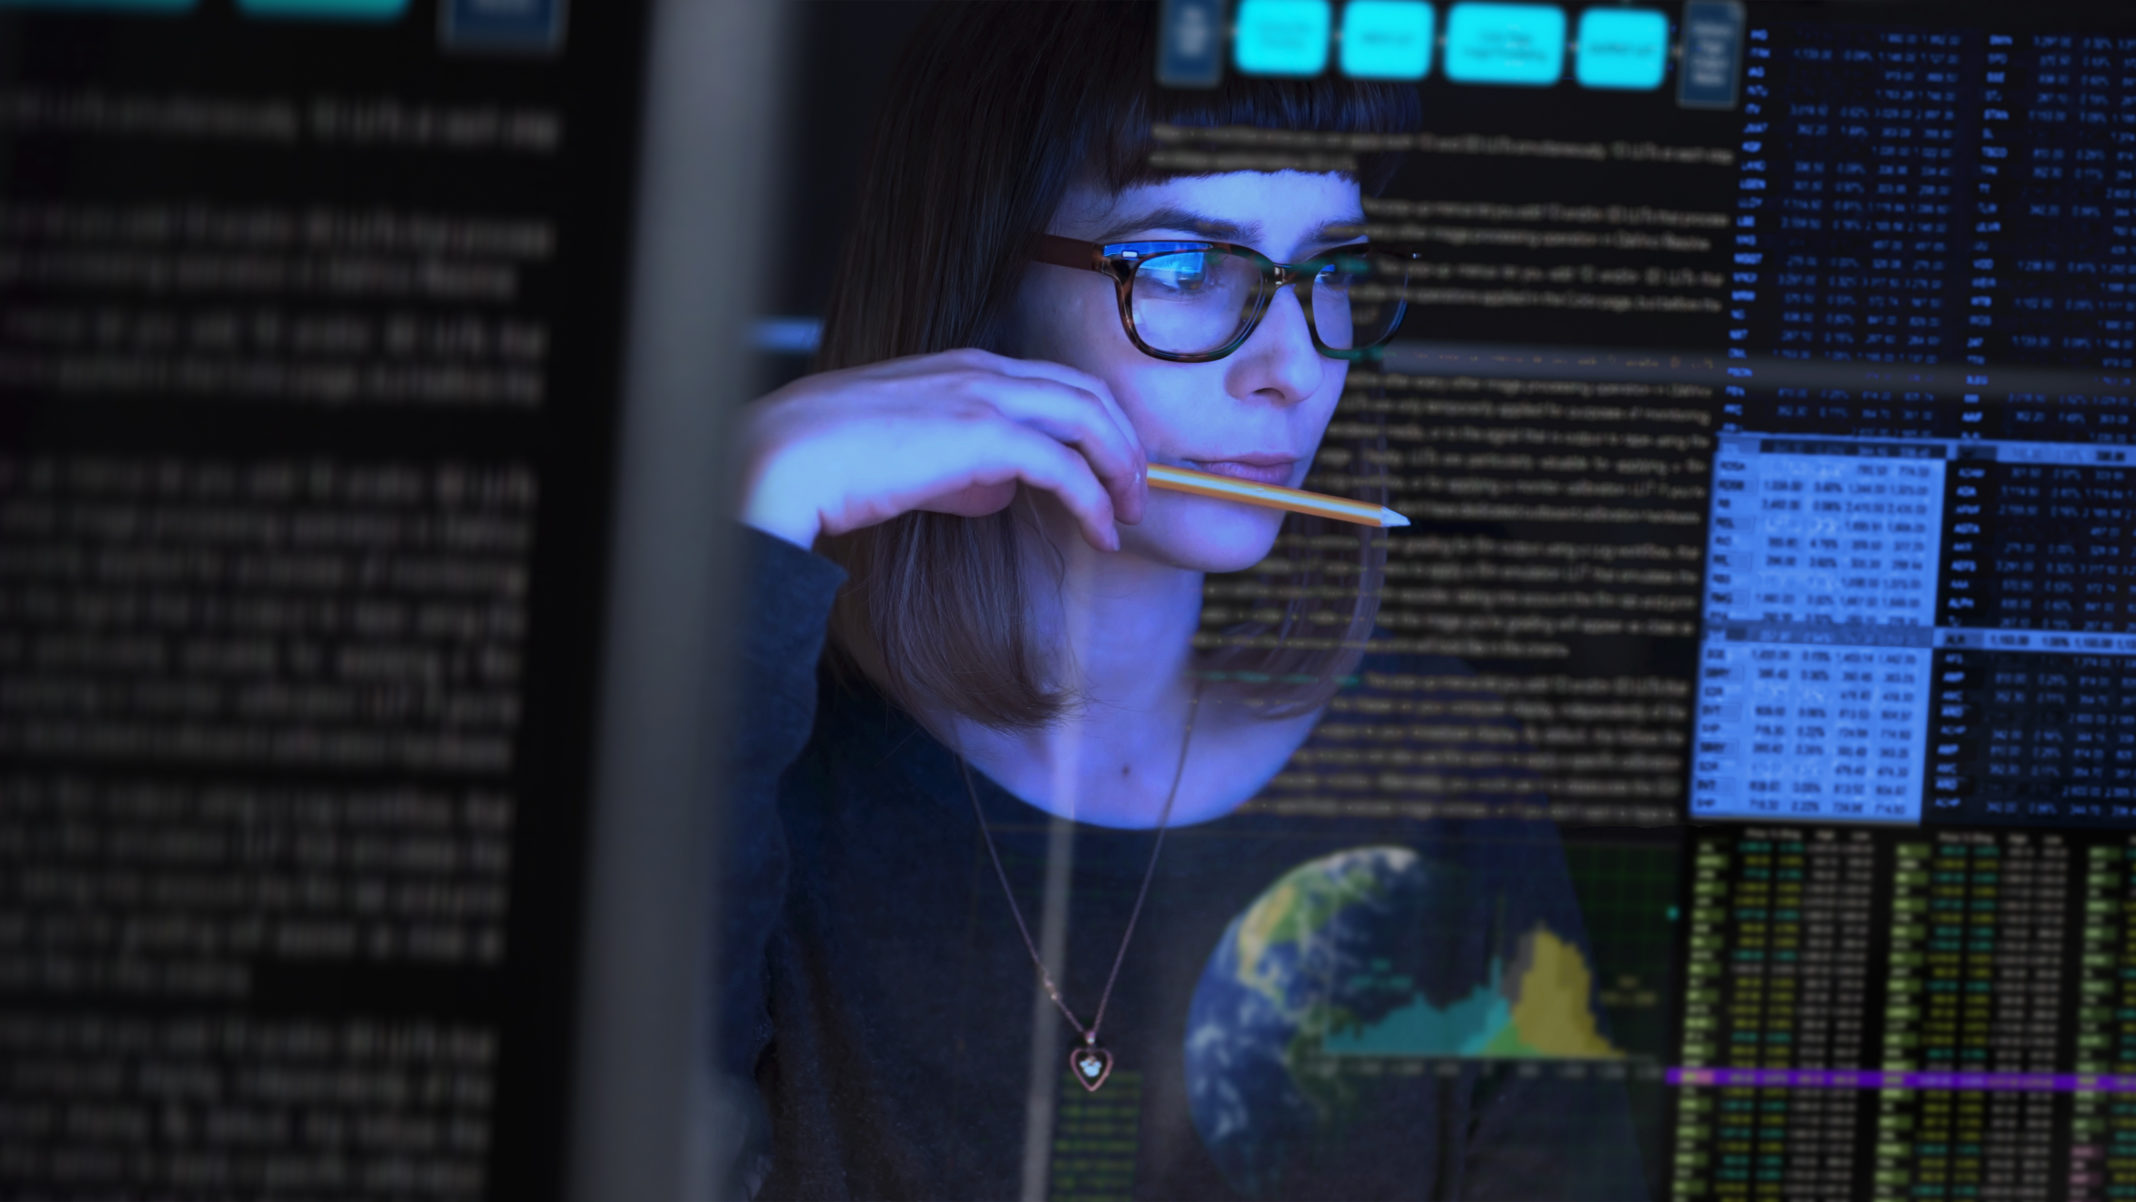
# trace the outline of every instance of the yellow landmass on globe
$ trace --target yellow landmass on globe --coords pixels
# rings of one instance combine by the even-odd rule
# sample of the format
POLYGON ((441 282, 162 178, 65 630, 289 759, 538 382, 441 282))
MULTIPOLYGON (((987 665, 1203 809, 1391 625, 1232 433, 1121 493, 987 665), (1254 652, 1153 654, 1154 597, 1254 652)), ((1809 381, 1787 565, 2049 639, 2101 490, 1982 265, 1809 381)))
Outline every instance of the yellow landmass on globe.
POLYGON ((1237 940, 1240 976, 1246 982, 1257 987, 1266 987, 1262 959, 1275 929, 1288 915, 1296 904, 1296 888, 1286 879, 1264 894, 1251 907, 1241 921, 1237 940))
POLYGON ((1625 1054, 1599 1034, 1589 1003, 1592 974, 1578 948, 1540 925, 1523 939, 1523 971, 1519 973, 1510 1023, 1494 1035, 1483 1055, 1597 1059, 1622 1058, 1625 1054))

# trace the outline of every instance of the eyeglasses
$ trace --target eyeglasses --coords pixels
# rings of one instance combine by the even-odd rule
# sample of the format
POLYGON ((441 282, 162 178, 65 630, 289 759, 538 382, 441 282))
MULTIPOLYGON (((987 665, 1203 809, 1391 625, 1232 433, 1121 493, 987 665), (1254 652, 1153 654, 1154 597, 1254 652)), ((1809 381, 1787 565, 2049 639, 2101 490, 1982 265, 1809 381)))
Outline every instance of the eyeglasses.
POLYGON ((1278 263, 1246 246, 1206 241, 1148 241, 1096 244, 1048 234, 1040 236, 1032 257, 1034 261, 1101 272, 1115 281, 1122 322, 1131 341, 1142 352, 1170 362, 1208 362, 1228 356, 1250 337, 1279 287, 1296 286, 1312 340, 1320 354, 1347 360, 1374 358, 1399 325, 1405 309, 1404 293, 1413 257, 1361 244, 1345 246, 1295 264, 1278 263))

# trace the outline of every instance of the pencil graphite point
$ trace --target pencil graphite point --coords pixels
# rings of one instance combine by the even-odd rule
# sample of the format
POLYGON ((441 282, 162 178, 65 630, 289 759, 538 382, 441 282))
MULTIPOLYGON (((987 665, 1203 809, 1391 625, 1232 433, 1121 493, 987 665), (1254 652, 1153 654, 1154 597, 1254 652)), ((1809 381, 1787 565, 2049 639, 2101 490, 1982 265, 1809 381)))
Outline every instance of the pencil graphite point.
POLYGON ((1398 527, 1405 527, 1411 524, 1408 518, 1386 507, 1382 507, 1382 525, 1389 528, 1398 527))

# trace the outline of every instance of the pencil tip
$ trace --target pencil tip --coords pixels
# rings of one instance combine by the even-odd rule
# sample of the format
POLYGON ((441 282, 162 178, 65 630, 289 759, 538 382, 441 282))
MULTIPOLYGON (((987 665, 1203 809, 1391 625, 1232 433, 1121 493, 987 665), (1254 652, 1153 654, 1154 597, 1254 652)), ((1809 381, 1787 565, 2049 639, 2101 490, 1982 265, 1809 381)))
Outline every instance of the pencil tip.
POLYGON ((1409 519, 1402 515, 1382 506, 1382 525, 1386 527, 1405 527, 1410 525, 1409 519))

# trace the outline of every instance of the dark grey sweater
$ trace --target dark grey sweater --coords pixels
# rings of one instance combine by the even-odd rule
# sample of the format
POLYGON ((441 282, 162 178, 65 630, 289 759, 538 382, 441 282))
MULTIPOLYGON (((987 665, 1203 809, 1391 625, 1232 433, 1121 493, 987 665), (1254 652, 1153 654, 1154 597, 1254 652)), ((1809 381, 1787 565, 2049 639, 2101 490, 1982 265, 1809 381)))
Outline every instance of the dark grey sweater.
MULTIPOLYGON (((1281 814, 1262 804, 1171 832, 1100 1036, 1118 1058, 1112 1080, 1092 1095, 1069 1079, 1067 1026, 1048 1022, 1032 965, 996 879, 952 752, 874 690, 839 684, 817 666, 841 568, 785 542, 747 529, 752 572, 732 764, 718 1072, 761 1104, 732 1188, 778 1198, 1014 1199, 1034 1180, 1053 1198, 1644 1198, 1622 1087, 1457 1053, 1503 1050, 1590 1003, 1543 1007, 1544 971, 1585 945, 1555 832, 1546 822, 1281 814)), ((1104 985, 1155 834, 1063 823, 1069 865, 1063 997, 1086 1019, 1104 985)), ((1355 706, 1338 704, 1261 800, 1305 795, 1387 799, 1390 783, 1352 754, 1370 749, 1355 706)), ((1038 937, 1052 818, 973 772, 1019 904, 1038 937)), ((1418 742, 1402 791, 1466 792, 1461 750, 1494 730, 1447 716, 1446 739, 1418 742)), ((1385 674, 1408 672, 1459 681, 1458 663, 1373 656, 1346 699, 1419 696, 1385 674)))

